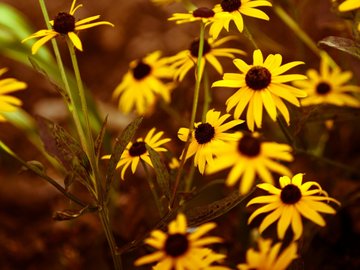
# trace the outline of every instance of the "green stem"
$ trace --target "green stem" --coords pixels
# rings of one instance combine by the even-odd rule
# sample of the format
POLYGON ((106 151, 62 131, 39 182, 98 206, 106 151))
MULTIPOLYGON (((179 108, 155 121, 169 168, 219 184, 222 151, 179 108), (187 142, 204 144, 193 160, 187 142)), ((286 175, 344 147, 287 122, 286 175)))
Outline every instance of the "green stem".
POLYGON ((209 78, 207 70, 205 70, 204 73, 204 100, 202 116, 202 121, 203 123, 206 122, 206 115, 209 109, 210 104, 212 100, 210 89, 209 78))
POLYGON ((98 212, 99 217, 107 239, 110 249, 113 260, 115 270, 123 270, 122 265, 121 254, 118 253, 118 249, 113 235, 109 220, 108 212, 107 212, 106 208, 101 208, 98 212))
MULTIPOLYGON (((70 99, 70 103, 66 102, 71 113, 73 117, 74 121, 80 140, 82 146, 85 150, 86 145, 86 141, 85 134, 82 127, 79 113, 77 104, 74 93, 72 92, 70 87, 68 81, 65 70, 60 53, 60 52, 55 39, 51 40, 56 59, 59 69, 62 80, 64 84, 65 90, 68 95, 70 99)), ((46 8, 44 0, 39 0, 40 7, 46 23, 48 29, 52 29, 52 27, 49 22, 50 22, 49 16, 46 8)))
POLYGON ((191 189, 192 184, 193 180, 193 178, 195 171, 195 166, 191 166, 190 169, 190 170, 186 179, 185 186, 185 193, 189 192, 191 189))
POLYGON ((190 121, 188 137, 182 154, 179 168, 176 177, 172 197, 170 201, 170 208, 173 208, 175 200, 176 194, 180 181, 181 175, 186 159, 186 157, 192 136, 196 115, 199 97, 200 88, 201 80, 201 63, 203 59, 204 36, 204 32, 205 27, 204 23, 201 23, 200 28, 200 35, 198 55, 197 62, 197 67, 195 76, 196 78, 195 88, 194 92, 192 112, 190 121))
POLYGON ((260 48, 259 47, 255 41, 252 35, 246 26, 244 24, 244 28, 243 31, 244 35, 248 38, 251 43, 256 50, 260 48))
POLYGON ((290 145, 294 146, 295 145, 295 141, 291 133, 290 132, 288 127, 284 120, 281 116, 278 116, 277 119, 277 121, 282 132, 290 145))
POLYGON ((273 9, 275 12, 284 23, 294 32, 305 45, 319 57, 324 57, 328 58, 329 62, 329 63, 332 67, 336 67, 337 65, 335 61, 324 51, 318 48, 315 42, 310 38, 306 32, 302 30, 302 29, 293 18, 290 17, 282 7, 278 5, 273 5, 273 9))
POLYGON ((93 184, 96 190, 98 197, 99 201, 102 201, 103 190, 100 179, 98 168, 98 163, 96 157, 94 144, 94 140, 92 136, 92 131, 90 125, 88 114, 89 114, 86 101, 85 93, 78 64, 75 50, 73 45, 70 39, 67 36, 66 39, 74 71, 77 83, 78 89, 78 93, 80 98, 81 104, 82 114, 84 118, 86 134, 85 140, 86 139, 85 149, 84 149, 89 158, 90 163, 93 170, 94 178, 92 178, 93 184))
POLYGON ((161 217, 164 215, 164 211, 162 205, 161 206, 161 201, 158 195, 153 177, 151 175, 144 161, 142 159, 140 160, 145 172, 148 183, 154 199, 160 215, 161 217))

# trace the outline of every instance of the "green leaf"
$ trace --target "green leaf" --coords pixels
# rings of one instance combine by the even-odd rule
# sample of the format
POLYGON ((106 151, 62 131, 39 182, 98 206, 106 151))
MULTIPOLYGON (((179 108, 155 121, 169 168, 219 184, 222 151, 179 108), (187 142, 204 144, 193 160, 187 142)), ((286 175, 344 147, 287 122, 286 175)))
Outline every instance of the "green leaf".
POLYGON ((73 173, 78 176, 79 180, 84 184, 86 184, 88 179, 89 173, 91 169, 90 163, 85 152, 83 150, 78 142, 59 125, 43 117, 37 116, 37 120, 39 129, 40 136, 43 142, 48 153, 60 161, 62 165, 66 168, 69 173, 73 173))
POLYGON ((108 120, 108 116, 105 117, 107 118, 105 118, 99 133, 95 141, 94 145, 95 149, 95 153, 98 160, 99 160, 101 151, 101 148, 103 141, 106 130, 107 120, 108 120))
POLYGON ((333 36, 329 36, 318 42, 319 47, 320 46, 326 46, 342 51, 351 55, 359 59, 360 59, 360 46, 354 40, 346 38, 333 36))
POLYGON ((90 209, 89 206, 87 206, 79 210, 72 209, 68 209, 60 211, 56 211, 53 216, 53 219, 57 221, 64 221, 71 220, 77 218, 86 213, 94 211, 95 210, 90 209))
POLYGON ((223 215, 239 204, 246 199, 248 195, 252 193, 252 191, 245 195, 240 195, 238 190, 234 190, 231 194, 224 198, 204 206, 195 207, 184 211, 188 219, 189 226, 196 226, 203 223, 207 222, 223 215))
POLYGON ((128 143, 131 141, 143 119, 142 115, 132 121, 124 130, 122 133, 116 140, 113 152, 111 155, 109 163, 107 170, 106 179, 106 186, 105 197, 107 196, 113 177, 116 170, 116 166, 120 158, 128 143))
POLYGON ((170 175, 167 169, 163 163, 161 159, 159 154, 155 151, 148 145, 146 143, 146 148, 149 153, 150 157, 156 173, 156 178, 163 195, 168 199, 170 198, 170 184, 169 186, 170 180, 170 175))

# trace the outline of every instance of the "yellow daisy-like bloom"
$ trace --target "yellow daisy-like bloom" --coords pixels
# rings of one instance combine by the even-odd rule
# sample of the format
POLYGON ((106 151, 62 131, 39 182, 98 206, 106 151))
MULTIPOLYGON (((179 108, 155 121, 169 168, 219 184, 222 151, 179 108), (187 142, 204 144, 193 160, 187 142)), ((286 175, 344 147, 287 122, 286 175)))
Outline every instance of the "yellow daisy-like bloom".
POLYGON ((165 102, 170 102, 170 94, 175 85, 172 83, 163 83, 163 79, 173 79, 174 70, 168 66, 167 58, 161 58, 161 51, 156 51, 151 53, 142 59, 132 61, 129 66, 129 70, 124 76, 121 83, 116 88, 113 94, 113 98, 119 98, 118 106, 123 113, 128 113, 135 107, 136 112, 141 115, 147 112, 155 103, 159 96, 163 98, 165 102))
POLYGON ((307 92, 308 96, 301 100, 301 105, 305 106, 321 104, 331 104, 339 106, 343 106, 360 107, 360 101, 347 93, 360 93, 360 87, 353 85, 345 85, 352 77, 352 73, 349 71, 342 72, 339 67, 331 69, 326 58, 322 58, 320 65, 320 73, 313 69, 307 71, 308 80, 294 82, 294 85, 307 92))
MULTIPOLYGON (((224 43, 235 38, 230 36, 224 38, 217 40, 212 39, 204 40, 203 54, 200 65, 201 67, 199 77, 201 78, 203 73, 206 62, 209 62, 215 69, 219 74, 223 74, 223 69, 221 64, 216 57, 222 57, 235 58, 234 54, 245 55, 246 53, 240 49, 230 48, 217 48, 224 43)), ((168 59, 171 64, 171 67, 176 70, 174 75, 177 80, 182 81, 185 76, 191 68, 197 65, 197 59, 199 51, 199 39, 195 39, 191 44, 189 49, 182 51, 168 59)))
POLYGON ((273 159, 290 162, 294 159, 290 152, 292 150, 289 145, 272 142, 266 142, 259 139, 259 134, 249 134, 237 133, 239 139, 236 141, 229 142, 213 150, 216 156, 213 162, 206 168, 206 173, 211 174, 227 168, 232 167, 227 177, 226 182, 227 186, 233 186, 236 182, 240 181, 240 193, 244 194, 248 192, 252 186, 257 174, 263 182, 274 183, 274 181, 270 170, 282 175, 291 175, 291 172, 288 168, 277 162, 273 159))
POLYGON ((197 21, 201 21, 204 23, 208 23, 212 21, 213 21, 215 13, 212 9, 205 7, 200 7, 196 9, 187 13, 175 13, 171 16, 173 17, 168 18, 169 21, 176 21, 177 24, 181 24, 191 22, 197 21))
MULTIPOLYGON (((4 79, 0 79, 0 123, 2 121, 6 121, 6 120, 1 114, 3 112, 9 112, 16 111, 18 106, 22 106, 22 101, 15 97, 8 95, 10 93, 25 89, 27 86, 27 84, 18 80, 14 78, 8 78, 4 79)), ((6 68, 2 68, 1 70, 0 68, 0 76, 4 74, 7 70, 6 68)))
MULTIPOLYGON (((208 111, 206 115, 206 119, 205 123, 198 122, 194 124, 195 129, 193 130, 190 144, 186 156, 186 160, 195 154, 194 165, 198 167, 201 174, 204 173, 206 164, 212 163, 213 161, 214 154, 212 150, 214 146, 229 140, 237 140, 238 135, 231 133, 226 133, 226 131, 244 122, 245 121, 239 120, 234 120, 224 123, 230 116, 230 114, 226 114, 221 116, 219 111, 211 110, 208 111)), ((189 133, 189 128, 179 128, 178 135, 179 139, 185 142, 187 141, 189 133)))
POLYGON ((216 243, 222 242, 222 238, 211 236, 203 236, 216 227, 216 223, 207 223, 200 226, 193 232, 187 232, 187 221, 185 216, 180 213, 175 220, 168 225, 168 234, 158 230, 151 231, 150 237, 145 240, 144 242, 157 250, 153 253, 142 257, 135 261, 135 266, 157 262, 158 262, 154 269, 169 270, 193 270, 208 269, 209 263, 212 263, 214 254, 209 252, 205 246, 216 243), (205 255, 208 259, 204 260, 205 255))
POLYGON ((267 14, 256 8, 262 6, 273 6, 269 1, 261 0, 222 0, 220 4, 216 5, 214 9, 215 13, 214 20, 211 25, 209 30, 209 34, 215 38, 217 38, 222 29, 225 28, 229 33, 229 25, 232 20, 240 32, 242 32, 244 27, 243 19, 242 15, 253 17, 265 20, 270 20, 267 14))
POLYGON ((258 250, 251 248, 247 251, 246 256, 247 264, 240 264, 236 267, 240 270, 286 270, 293 260, 297 258, 297 245, 294 241, 280 253, 281 243, 277 243, 272 246, 272 240, 268 239, 264 239, 260 238, 258 241, 258 250))
POLYGON ((289 85, 283 84, 288 82, 306 79, 306 76, 298 74, 292 74, 280 75, 290 69, 304 63, 300 61, 295 61, 282 65, 282 56, 279 54, 269 54, 264 62, 261 50, 255 50, 253 54, 253 64, 249 65, 239 58, 233 61, 235 65, 242 73, 225 73, 222 80, 217 81, 213 83, 212 87, 221 87, 240 88, 237 92, 230 97, 226 102, 228 111, 235 107, 234 114, 234 118, 239 118, 247 105, 246 121, 249 129, 254 132, 254 125, 260 128, 262 124, 263 106, 273 121, 277 119, 277 108, 283 116, 288 124, 290 123, 290 117, 288 109, 282 99, 287 101, 296 106, 300 106, 298 98, 307 96, 306 92, 289 85))
POLYGON ((41 38, 32 45, 32 54, 36 54, 40 47, 50 40, 60 35, 68 37, 76 48, 81 51, 83 50, 81 41, 76 32, 89 28, 101 25, 105 25, 114 26, 111 22, 103 21, 93 22, 101 17, 99 15, 93 16, 77 21, 75 19, 74 14, 76 10, 83 6, 82 4, 76 5, 76 0, 73 0, 69 13, 63 12, 58 13, 54 20, 49 22, 51 23, 53 29, 48 29, 40 30, 28 37, 23 40, 22 42, 35 38, 41 38))
POLYGON ((340 4, 338 8, 340 10, 338 11, 344 12, 349 11, 360 8, 360 1, 358 0, 345 0, 344 2, 340 4))
MULTIPOLYGON (((131 165, 131 170, 133 174, 134 174, 139 163, 140 159, 144 161, 152 167, 154 166, 151 161, 150 156, 146 148, 146 144, 147 145, 157 152, 166 152, 167 149, 160 146, 172 140, 167 138, 160 139, 164 133, 162 131, 155 133, 156 128, 152 128, 148 133, 145 138, 146 139, 138 138, 135 143, 129 142, 125 150, 121 156, 119 161, 116 167, 117 169, 122 167, 121 174, 121 179, 124 180, 125 173, 128 167, 131 165)), ((110 159, 111 155, 106 155, 101 158, 104 159, 110 159)))
POLYGON ((271 195, 259 196, 251 200, 247 205, 248 206, 254 204, 267 204, 254 211, 247 222, 249 223, 257 216, 264 213, 270 212, 262 222, 259 228, 260 234, 268 227, 277 220, 277 234, 280 239, 284 238, 286 230, 291 226, 295 239, 299 239, 301 237, 303 230, 301 215, 308 219, 321 226, 325 226, 325 221, 319 213, 335 214, 336 211, 330 206, 323 201, 329 202, 330 201, 340 204, 337 200, 330 198, 317 182, 311 181, 302 184, 303 174, 300 173, 295 175, 291 180, 287 175, 279 178, 281 190, 272 185, 267 183, 257 185, 258 188, 268 191, 271 195))

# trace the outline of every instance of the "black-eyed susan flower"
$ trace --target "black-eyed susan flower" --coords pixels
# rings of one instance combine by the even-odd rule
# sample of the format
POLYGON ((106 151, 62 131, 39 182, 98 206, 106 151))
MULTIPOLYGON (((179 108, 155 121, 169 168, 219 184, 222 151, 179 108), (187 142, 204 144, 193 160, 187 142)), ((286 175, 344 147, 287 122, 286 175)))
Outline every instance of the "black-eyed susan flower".
POLYGON ((113 94, 113 98, 119 98, 118 106, 123 113, 129 113, 135 108, 137 114, 142 115, 149 111, 156 101, 159 96, 166 102, 170 102, 170 94, 175 85, 172 83, 165 83, 163 79, 172 79, 175 71, 169 67, 166 58, 161 58, 161 51, 156 51, 149 54, 145 57, 141 59, 132 61, 129 66, 129 70, 124 76, 121 83, 116 88, 113 94))
MULTIPOLYGON (((134 174, 139 163, 141 159, 152 167, 154 166, 151 161, 150 156, 146 148, 146 144, 147 145, 157 152, 167 152, 167 148, 161 147, 172 139, 166 138, 161 138, 165 132, 162 131, 155 133, 156 128, 152 128, 148 133, 144 139, 140 137, 134 142, 129 142, 125 150, 121 156, 116 167, 117 169, 122 167, 121 172, 121 179, 125 180, 124 179, 125 173, 128 167, 131 165, 131 170, 133 174, 134 174)), ((101 158, 104 159, 109 159, 111 155, 106 155, 101 158)))
POLYGON ((288 124, 290 123, 290 117, 288 109, 282 99, 287 101, 296 106, 300 106, 299 97, 304 97, 308 94, 304 91, 284 83, 306 79, 306 76, 299 74, 291 74, 281 75, 290 69, 304 63, 300 61, 295 61, 282 65, 282 56, 279 54, 269 54, 264 62, 261 50, 255 50, 253 54, 253 64, 249 65, 240 59, 234 59, 234 63, 241 73, 225 73, 222 80, 217 81, 213 83, 212 87, 222 87, 239 88, 239 90, 226 101, 227 112, 234 108, 234 118, 238 119, 247 106, 246 122, 250 130, 254 132, 254 125, 260 128, 262 124, 263 106, 273 121, 277 119, 277 108, 283 116, 288 124))
MULTIPOLYGON (((236 56, 233 54, 245 55, 246 53, 240 49, 230 48, 219 48, 222 44, 234 38, 235 37, 229 36, 224 38, 216 40, 212 39, 212 38, 204 40, 203 55, 202 60, 200 64, 201 67, 199 77, 201 78, 203 73, 206 62, 213 66, 219 74, 223 74, 223 70, 222 66, 217 57, 227 57, 232 59, 236 56)), ((172 68, 176 70, 174 75, 177 80, 182 81, 185 76, 191 68, 197 65, 197 61, 199 50, 199 46, 200 40, 196 38, 191 44, 189 49, 180 52, 174 56, 168 58, 172 68)))
MULTIPOLYGON (((13 78, 8 78, 4 79, 0 79, 0 123, 2 121, 6 121, 6 120, 1 114, 3 112, 9 112, 16 111, 18 106, 22 106, 22 101, 15 97, 8 95, 11 93, 21 90, 25 89, 28 85, 24 82, 18 81, 17 79, 13 78)), ((0 76, 2 76, 7 70, 6 68, 2 68, 1 70, 0 68, 0 76)))
POLYGON ((340 4, 338 8, 340 10, 338 11, 344 12, 349 11, 360 8, 360 1, 358 0, 345 0, 344 2, 340 4))
POLYGON ((270 171, 276 172, 281 175, 291 175, 291 171, 286 167, 275 160, 285 161, 289 162, 293 160, 293 156, 290 153, 292 149, 289 145, 263 141, 259 139, 259 134, 251 134, 237 133, 239 140, 228 142, 224 145, 213 150, 216 156, 213 162, 206 168, 206 173, 210 174, 232 167, 227 177, 226 182, 227 186, 233 186, 236 182, 240 182, 239 190, 242 195, 248 192, 252 186, 257 175, 259 176, 260 180, 270 183, 274 182, 273 177, 270 171))
POLYGON ((221 242, 222 238, 211 236, 203 236, 216 227, 216 223, 206 223, 196 228, 193 232, 189 232, 188 230, 186 217, 180 213, 175 220, 168 225, 168 232, 164 233, 163 231, 157 230, 152 231, 149 238, 147 238, 144 242, 157 250, 153 253, 142 257, 135 261, 135 266, 138 266, 158 262, 155 267, 155 269, 168 270, 193 270, 208 269, 209 263, 212 263, 213 253, 209 253, 208 248, 204 247, 208 245, 221 242), (204 261, 204 256, 210 256, 210 258, 204 261))
POLYGON ((76 5, 76 0, 73 0, 69 13, 63 12, 58 13, 54 20, 50 22, 52 29, 48 29, 40 30, 28 37, 23 40, 22 42, 35 38, 41 38, 32 45, 32 54, 36 54, 40 47, 50 40, 60 35, 68 37, 76 48, 81 51, 83 50, 81 41, 76 32, 86 29, 101 25, 115 26, 111 23, 106 21, 101 21, 93 22, 101 17, 99 15, 93 16, 77 21, 74 16, 76 10, 83 6, 82 4, 76 5))
POLYGON ((317 182, 311 181, 303 183, 303 174, 300 173, 295 175, 292 179, 286 176, 282 176, 279 180, 281 189, 277 188, 271 184, 265 183, 257 185, 257 187, 270 193, 272 195, 259 196, 252 199, 247 205, 247 206, 255 204, 266 204, 255 211, 254 211, 249 218, 248 223, 251 223, 254 218, 261 214, 271 212, 263 220, 259 228, 260 234, 273 223, 277 220, 277 234, 280 239, 284 238, 286 230, 291 226, 295 239, 299 239, 301 237, 303 230, 302 216, 321 226, 325 226, 325 220, 319 213, 335 214, 336 210, 327 204, 331 201, 340 204, 338 201, 330 197, 326 193, 317 182))
POLYGON ((173 17, 168 18, 169 21, 176 21, 177 24, 179 24, 197 21, 201 21, 206 24, 212 21, 214 17, 215 13, 212 9, 205 7, 200 7, 196 9, 187 13, 175 13, 171 16, 173 17))
POLYGON ((305 106, 323 104, 331 104, 339 106, 343 106, 360 107, 360 101, 349 94, 352 93, 360 93, 360 87, 358 86, 346 84, 352 77, 352 72, 348 71, 342 72, 339 67, 331 68, 328 63, 327 58, 322 58, 320 65, 320 70, 319 72, 313 69, 308 70, 307 73, 308 79, 306 80, 294 82, 294 85, 307 92, 308 96, 301 100, 301 105, 305 106))
POLYGON ((232 20, 240 32, 243 32, 244 24, 242 15, 258 18, 258 19, 269 20, 268 15, 262 11, 258 9, 258 7, 265 6, 273 6, 269 1, 261 0, 222 0, 220 4, 216 5, 214 9, 215 13, 214 19, 211 25, 208 33, 216 39, 223 28, 229 31, 229 25, 232 20))
POLYGON ((259 238, 258 241, 258 250, 252 248, 248 249, 246 255, 246 263, 237 265, 238 270, 286 270, 293 260, 297 258, 297 246, 296 242, 293 242, 288 246, 280 252, 281 247, 282 243, 277 243, 274 245, 272 245, 272 240, 259 238))
MULTIPOLYGON (((199 168, 200 173, 204 173, 206 164, 212 163, 213 161, 214 154, 212 150, 214 146, 229 140, 237 140, 238 136, 232 133, 225 133, 230 129, 244 122, 245 121, 239 120, 232 120, 228 122, 224 123, 231 115, 229 114, 225 114, 221 116, 221 112, 212 109, 207 112, 206 117, 206 121, 203 123, 199 122, 194 124, 194 129, 191 136, 191 141, 186 155, 186 159, 190 158, 191 156, 195 155, 194 160, 194 165, 199 168)), ((188 138, 189 134, 189 128, 179 128, 178 135, 179 139, 185 142, 188 138)))

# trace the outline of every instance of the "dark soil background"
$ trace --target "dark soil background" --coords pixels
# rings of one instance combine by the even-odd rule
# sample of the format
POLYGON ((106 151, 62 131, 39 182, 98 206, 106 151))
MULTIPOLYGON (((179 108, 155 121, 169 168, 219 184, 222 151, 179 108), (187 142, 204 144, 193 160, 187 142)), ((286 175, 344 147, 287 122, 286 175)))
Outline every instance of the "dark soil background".
MULTIPOLYGON (((71 208, 71 203, 49 184, 29 172, 21 170, 21 165, 0 151, 0 270, 23 269, 29 270, 54 269, 112 269, 112 263, 104 233, 96 214, 87 214, 72 221, 55 221, 52 217, 56 211, 71 208)), ((108 134, 115 138, 134 117, 122 115, 111 98, 112 93, 127 70, 129 62, 155 50, 162 50, 166 57, 186 48, 197 35, 196 23, 178 26, 166 20, 173 12, 186 12, 179 3, 160 8, 145 0, 104 0, 100 1, 78 0, 85 5, 76 13, 76 17, 82 18, 100 14, 102 19, 115 23, 115 28, 102 26, 80 32, 85 52, 77 53, 83 79, 98 105, 102 117, 109 113, 108 134)), ((335 123, 325 149, 325 156, 354 168, 353 172, 303 155, 298 155, 291 167, 294 172, 305 172, 307 180, 318 180, 331 196, 344 203, 335 217, 327 217, 328 226, 321 228, 308 224, 308 231, 300 245, 301 249, 299 259, 292 265, 293 269, 360 269, 360 220, 359 195, 360 141, 359 110, 338 109, 331 111, 335 123)), ((114 183, 111 205, 112 227, 120 248, 151 229, 159 219, 144 175, 141 171, 127 181, 114 183)), ((24 102, 23 108, 31 115, 39 114, 51 119, 68 128, 71 121, 59 95, 45 79, 32 69, 0 55, 0 67, 9 67, 7 75, 28 83, 28 89, 17 94, 24 102)), ((279 19, 270 8, 265 8, 271 19, 270 23, 245 17, 246 23, 265 54, 280 53, 284 56, 284 62, 302 60, 307 64, 296 71, 303 72, 309 67, 318 68, 318 59, 279 19)), ((329 35, 351 37, 348 25, 330 7, 330 1, 284 1, 279 1, 298 21, 301 26, 316 42, 329 35)), ((250 229, 246 224, 249 213, 245 202, 216 220, 219 225, 215 232, 225 239, 225 244, 218 248, 229 255, 229 264, 233 266, 244 261, 244 255, 249 244, 250 229)), ((0 139, 6 142, 23 160, 38 160, 47 165, 47 173, 63 184, 64 176, 54 170, 34 146, 27 140, 26 135, 8 123, 0 123, 0 139)), ((166 131, 167 136, 172 137, 172 142, 169 146, 176 156, 180 155, 182 144, 176 137, 177 129, 185 124, 174 121, 161 107, 155 109, 152 115, 146 117, 139 133, 141 135, 153 126, 166 131)), ((190 75, 173 93, 171 106, 179 111, 185 121, 189 120, 194 81, 190 75)), ((324 132, 323 123, 305 123, 302 115, 293 108, 296 133, 308 148, 319 139, 319 130, 324 132)), ((1 0, 20 10, 31 23, 35 31, 44 28, 43 18, 37 0, 1 0)), ((335 50, 328 50, 340 66, 355 73, 353 83, 360 84, 358 60, 335 50)), ((59 11, 69 11, 71 0, 46 1, 50 16, 54 17, 59 11)), ((124 254, 124 269, 133 269, 133 261, 147 251, 141 247, 124 254)), ((225 196, 232 191, 224 187, 216 186, 200 203, 225 196)), ((224 111, 224 102, 232 91, 214 93, 213 108, 224 111)), ((239 41, 229 44, 251 52, 251 45, 241 34, 239 41)), ((79 184, 73 184, 72 191, 85 200, 89 200, 83 187, 79 184)), ((283 139, 276 127, 272 129, 269 121, 267 131, 271 138, 283 139)), ((62 50, 65 61, 70 69, 64 42, 61 38, 57 40, 62 50)), ((210 7, 219 1, 194 1, 197 5, 210 7)), ((224 59, 224 70, 229 72, 234 68, 230 60, 224 59)), ((210 179, 201 178, 196 175, 196 185, 202 186, 210 179)), ((219 80, 221 76, 211 71, 211 81, 219 80)), ((318 116, 330 112, 322 108, 317 111, 318 116)), ((252 61, 250 52, 247 61, 252 61)), ((110 150, 104 149, 104 154, 110 150)))

